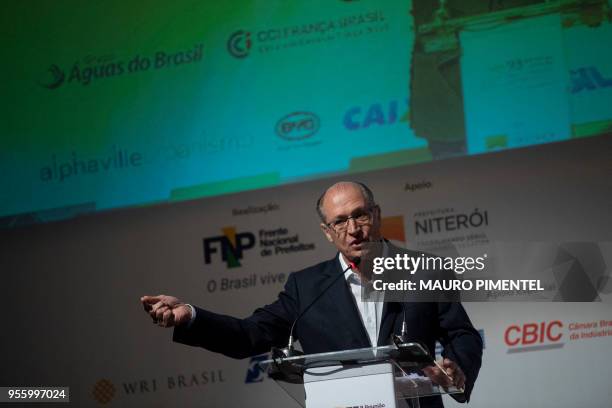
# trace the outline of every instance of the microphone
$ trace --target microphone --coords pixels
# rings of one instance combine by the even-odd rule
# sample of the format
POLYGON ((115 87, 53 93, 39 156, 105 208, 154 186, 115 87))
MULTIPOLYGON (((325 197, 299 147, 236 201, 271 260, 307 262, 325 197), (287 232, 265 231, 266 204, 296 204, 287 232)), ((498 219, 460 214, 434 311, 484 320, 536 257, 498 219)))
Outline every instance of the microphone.
POLYGON ((280 350, 284 357, 290 357, 303 354, 303 353, 296 351, 293 346, 293 332, 296 324, 317 301, 324 295, 339 278, 339 277, 344 275, 349 269, 353 270, 357 268, 361 261, 361 257, 354 257, 349 263, 348 267, 342 271, 342 273, 337 275, 324 290, 320 292, 318 296, 302 311, 294 321, 291 327, 287 347, 280 350))
POLYGON ((407 343, 407 334, 406 315, 405 308, 403 304, 402 303, 402 307, 403 317, 400 335, 394 335, 393 339, 396 344, 401 343, 407 343))

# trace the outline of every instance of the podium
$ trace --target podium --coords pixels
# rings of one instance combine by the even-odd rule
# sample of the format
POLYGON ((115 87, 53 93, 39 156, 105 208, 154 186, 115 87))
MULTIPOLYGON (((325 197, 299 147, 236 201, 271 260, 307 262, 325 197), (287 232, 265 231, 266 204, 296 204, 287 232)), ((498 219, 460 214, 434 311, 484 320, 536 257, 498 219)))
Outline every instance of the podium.
POLYGON ((405 408, 420 408, 419 398, 445 394, 462 394, 463 390, 451 387, 445 389, 435 384, 419 370, 434 360, 420 345, 413 343, 399 343, 385 346, 286 357, 280 350, 273 350, 270 358, 259 363, 261 368, 296 402, 296 406, 308 408, 405 408))

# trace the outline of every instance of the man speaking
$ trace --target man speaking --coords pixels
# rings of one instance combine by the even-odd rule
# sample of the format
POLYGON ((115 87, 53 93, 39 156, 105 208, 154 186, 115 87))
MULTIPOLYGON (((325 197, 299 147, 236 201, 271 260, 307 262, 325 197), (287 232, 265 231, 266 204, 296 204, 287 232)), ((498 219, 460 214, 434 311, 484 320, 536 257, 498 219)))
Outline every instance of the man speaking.
MULTIPOLYGON (((437 367, 428 367, 423 370, 434 382, 442 386, 454 385, 465 390, 459 400, 468 401, 481 365, 482 341, 459 302, 418 302, 408 303, 363 301, 361 294, 362 285, 367 285, 372 276, 372 271, 365 267, 359 268, 360 260, 367 257, 370 243, 382 242, 383 250, 390 254, 407 251, 394 247, 383 239, 380 232, 381 212, 370 189, 362 183, 340 182, 329 187, 317 201, 317 211, 321 219, 320 227, 328 240, 340 251, 334 258, 289 275, 286 285, 275 302, 258 309, 249 317, 242 319, 218 314, 184 303, 175 297, 164 295, 142 297, 141 301, 154 322, 163 327, 174 327, 174 341, 193 346, 197 346, 235 358, 244 358, 267 352, 273 347, 285 347, 291 333, 300 343, 306 354, 388 345, 393 334, 399 334, 405 321, 406 326, 405 339, 409 342, 420 342, 434 355, 436 339, 444 346, 443 358, 439 365, 446 373, 437 367)), ((424 407, 442 407, 441 397, 422 397, 419 403, 424 407)))

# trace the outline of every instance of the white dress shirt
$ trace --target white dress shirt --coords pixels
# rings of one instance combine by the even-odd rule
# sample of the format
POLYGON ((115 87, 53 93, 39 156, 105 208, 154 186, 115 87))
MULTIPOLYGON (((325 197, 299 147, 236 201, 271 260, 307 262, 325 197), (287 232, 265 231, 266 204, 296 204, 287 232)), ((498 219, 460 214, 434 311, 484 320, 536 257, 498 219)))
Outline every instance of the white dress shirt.
MULTIPOLYGON (((383 301, 381 291, 375 294, 376 301, 370 300, 364 301, 362 297, 362 290, 372 290, 372 286, 370 282, 364 286, 359 275, 349 269, 345 274, 345 278, 350 288, 362 321, 367 333, 372 346, 377 346, 381 322, 382 321, 383 301)), ((348 269, 348 265, 340 252, 339 259, 342 270, 348 269)), ((383 257, 388 251, 387 245, 383 241, 383 257)))
MULTIPOLYGON (((378 337, 382 318, 383 304, 382 293, 377 293, 376 301, 369 300, 365 302, 362 298, 362 290, 371 290, 371 281, 364 289, 360 276, 349 269, 345 274, 345 278, 350 288, 361 319, 367 333, 372 346, 377 346, 378 342, 378 337)), ((191 320, 187 323, 187 327, 191 326, 195 320, 196 316, 196 309, 190 304, 185 304, 191 309, 191 320)), ((348 266, 341 253, 339 253, 339 260, 342 270, 345 270, 348 266)), ((387 256, 388 250, 387 244, 383 240, 383 256, 387 256)))

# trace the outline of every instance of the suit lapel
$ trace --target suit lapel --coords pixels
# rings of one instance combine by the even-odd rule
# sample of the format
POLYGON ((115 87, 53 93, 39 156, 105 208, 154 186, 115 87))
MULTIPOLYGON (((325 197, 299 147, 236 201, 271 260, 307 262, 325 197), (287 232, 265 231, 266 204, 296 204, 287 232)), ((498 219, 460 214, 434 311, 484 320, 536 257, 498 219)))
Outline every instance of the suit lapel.
MULTIPOLYGON (((334 321, 334 326, 342 330, 342 335, 350 336, 353 347, 371 347, 369 337, 359 314, 354 298, 344 277, 340 277, 329 290, 326 296, 329 301, 331 306, 328 310, 335 310, 332 316, 325 316, 334 321)), ((395 322, 402 309, 401 303, 395 302, 384 302, 379 333, 377 346, 384 346, 390 344, 390 338, 393 333, 395 322)), ((327 276, 321 288, 325 288, 337 275, 343 273, 337 256, 324 271, 327 276)))
MULTIPOLYGON (((398 302, 390 302, 384 302, 384 303, 378 340, 378 346, 384 346, 390 344, 390 338, 393 333, 396 320, 397 320, 398 315, 402 313, 402 304, 398 302)), ((387 243, 390 252, 386 255, 391 257, 400 252, 398 248, 393 245, 387 240, 385 239, 386 245, 387 243)))
POLYGON ((383 307, 383 311, 382 315, 381 322, 378 339, 378 346, 384 346, 390 344, 390 338, 393 333, 396 319, 399 313, 401 313, 401 304, 396 302, 385 302, 383 307))
MULTIPOLYGON (((359 314, 354 298, 344 277, 339 277, 329 290, 326 297, 333 306, 331 316, 326 316, 333 321, 335 325, 339 330, 339 335, 348 336, 353 347, 357 348, 370 346, 369 338, 359 314)), ((342 270, 337 257, 334 263, 335 267, 329 268, 327 272, 329 276, 325 281, 324 287, 328 285, 330 281, 337 277, 337 274, 341 274, 342 270)), ((345 337, 342 341, 347 342, 345 337)))

